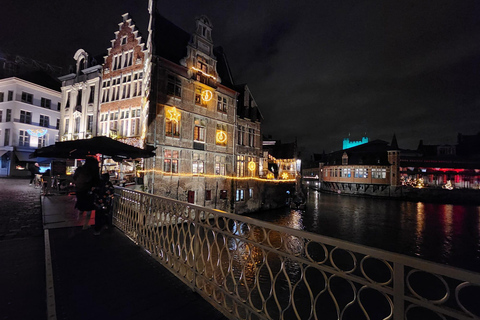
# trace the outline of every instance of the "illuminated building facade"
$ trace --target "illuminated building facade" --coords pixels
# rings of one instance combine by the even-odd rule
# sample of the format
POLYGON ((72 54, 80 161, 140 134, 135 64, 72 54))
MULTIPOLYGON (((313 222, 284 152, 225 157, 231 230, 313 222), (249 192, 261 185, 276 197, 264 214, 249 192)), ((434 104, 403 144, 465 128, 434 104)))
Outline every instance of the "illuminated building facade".
POLYGON ((119 25, 119 30, 115 32, 115 37, 111 42, 111 46, 108 50, 108 54, 104 58, 104 62, 101 74, 101 86, 99 100, 98 135, 107 136, 137 147, 144 147, 143 134, 145 127, 145 118, 146 112, 144 74, 146 52, 145 45, 133 21, 127 13, 122 16, 123 20, 119 25))
POLYGON ((320 170, 321 190, 331 192, 353 194, 364 194, 380 196, 393 196, 396 190, 396 187, 400 185, 400 177, 398 171, 400 160, 400 152, 394 136, 390 147, 386 141, 377 140, 344 150, 337 151, 323 156, 323 158, 320 163, 320 170))
POLYGON ((34 164, 37 160, 28 157, 35 149, 53 144, 57 141, 60 118, 59 108, 61 99, 60 84, 46 73, 39 71, 33 71, 24 75, 0 79, 0 176, 29 176, 28 166, 34 164))
POLYGON ((188 202, 229 211, 233 209, 231 186, 233 180, 225 178, 235 175, 235 133, 237 92, 233 87, 233 82, 224 56, 220 50, 214 47, 212 39, 212 24, 204 15, 196 20, 196 29, 191 35, 177 27, 158 13, 152 14, 152 32, 150 38, 153 45, 150 79, 146 79, 150 84, 150 109, 147 142, 156 148, 156 157, 146 160, 146 172, 144 182, 150 192, 188 202))
MULTIPOLYGON (((239 92, 236 115, 235 156, 236 177, 258 177, 263 170, 262 161, 262 144, 261 123, 263 118, 249 87, 245 84, 236 86, 236 90, 239 92)), ((262 184, 258 181, 237 179, 234 184, 235 196, 235 212, 246 212, 251 210, 260 208, 262 200, 260 196, 262 189, 262 184)))
POLYGON ((74 72, 58 78, 62 83, 62 105, 60 111, 61 119, 60 128, 60 141, 83 139, 90 138, 97 135, 97 124, 99 108, 99 97, 101 78, 101 72, 102 66, 97 61, 81 48, 74 55, 75 62, 74 72))
POLYGON ((343 150, 357 146, 364 144, 369 142, 369 141, 368 137, 362 137, 362 139, 358 141, 350 141, 350 139, 349 138, 345 138, 343 141, 343 150))

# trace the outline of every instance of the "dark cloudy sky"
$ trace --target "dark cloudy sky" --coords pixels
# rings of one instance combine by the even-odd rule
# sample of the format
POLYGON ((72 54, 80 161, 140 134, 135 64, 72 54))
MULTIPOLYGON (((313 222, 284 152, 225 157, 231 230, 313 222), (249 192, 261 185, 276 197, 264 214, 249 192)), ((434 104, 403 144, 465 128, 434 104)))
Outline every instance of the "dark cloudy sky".
MULTIPOLYGON (((288 143, 296 139, 302 147, 313 152, 341 150, 343 138, 359 139, 366 133, 370 139, 390 140, 394 132, 401 148, 415 148, 421 138, 427 144, 455 144, 457 133, 474 134, 480 131, 480 1, 434 0, 391 1, 385 0, 336 0, 296 1, 236 0, 198 1, 158 1, 158 10, 167 18, 185 30, 193 32, 195 17, 204 14, 212 20, 214 44, 224 46, 236 83, 248 83, 265 118, 263 132, 288 143)), ((82 48, 94 54, 106 52, 124 13, 129 12, 146 39, 148 0, 85 0, 81 1, 59 0, 3 0, 0 22, 0 49, 59 64, 72 63, 75 50, 82 48)))

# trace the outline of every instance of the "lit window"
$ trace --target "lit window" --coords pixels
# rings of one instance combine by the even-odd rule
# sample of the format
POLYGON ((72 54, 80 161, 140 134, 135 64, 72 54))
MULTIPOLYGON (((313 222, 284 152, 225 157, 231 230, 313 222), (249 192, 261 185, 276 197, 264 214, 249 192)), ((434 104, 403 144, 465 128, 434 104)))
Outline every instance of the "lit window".
POLYGON ((29 146, 29 136, 27 132, 28 131, 21 130, 19 132, 19 146, 29 146))
POLYGON ((237 189, 236 192, 236 199, 237 203, 239 201, 243 201, 245 200, 244 195, 245 197, 245 190, 241 189, 237 189))
POLYGON ((225 175, 226 171, 225 170, 226 167, 225 156, 217 156, 219 155, 215 156, 215 174, 218 175, 225 175))
POLYGON ((195 174, 204 174, 205 172, 204 166, 205 158, 205 154, 195 153, 193 154, 192 163, 192 173, 195 174))
POLYGON ((165 107, 166 117, 165 134, 166 136, 178 138, 180 135, 180 129, 181 113, 174 107, 165 107))
POLYGON ((166 149, 164 149, 164 172, 171 173, 178 173, 178 162, 179 154, 178 150, 166 149))
POLYGON ((227 133, 227 128, 226 124, 217 124, 216 133, 216 145, 225 146, 227 145, 228 138, 227 133))
POLYGON ((205 142, 205 120, 199 118, 195 118, 194 137, 194 141, 203 142, 205 142))

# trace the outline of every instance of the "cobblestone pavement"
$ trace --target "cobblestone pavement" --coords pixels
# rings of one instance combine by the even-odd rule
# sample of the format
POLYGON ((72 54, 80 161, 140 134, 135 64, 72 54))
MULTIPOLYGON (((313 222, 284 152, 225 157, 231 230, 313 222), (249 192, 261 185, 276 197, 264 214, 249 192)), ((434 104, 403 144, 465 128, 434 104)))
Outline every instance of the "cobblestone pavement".
POLYGON ((41 191, 29 185, 29 179, 15 178, 0 178, 0 241, 3 240, 30 237, 35 237, 43 235, 43 224, 42 219, 40 197, 41 191))

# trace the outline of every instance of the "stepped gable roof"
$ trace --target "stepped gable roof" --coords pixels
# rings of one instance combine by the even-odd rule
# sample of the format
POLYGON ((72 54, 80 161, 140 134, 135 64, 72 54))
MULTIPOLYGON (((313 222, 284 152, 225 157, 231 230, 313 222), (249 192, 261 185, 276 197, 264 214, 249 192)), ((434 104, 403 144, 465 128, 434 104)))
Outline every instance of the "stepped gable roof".
POLYGON ((41 70, 36 70, 38 71, 34 71, 21 74, 16 77, 36 84, 59 92, 61 91, 61 82, 46 72, 41 70))
POLYGON ((390 148, 389 147, 388 142, 381 140, 373 140, 373 141, 354 147, 348 149, 336 151, 326 155, 323 159, 326 165, 342 165, 342 156, 346 153, 348 157, 348 165, 391 165, 388 161, 388 156, 387 152, 390 148))

